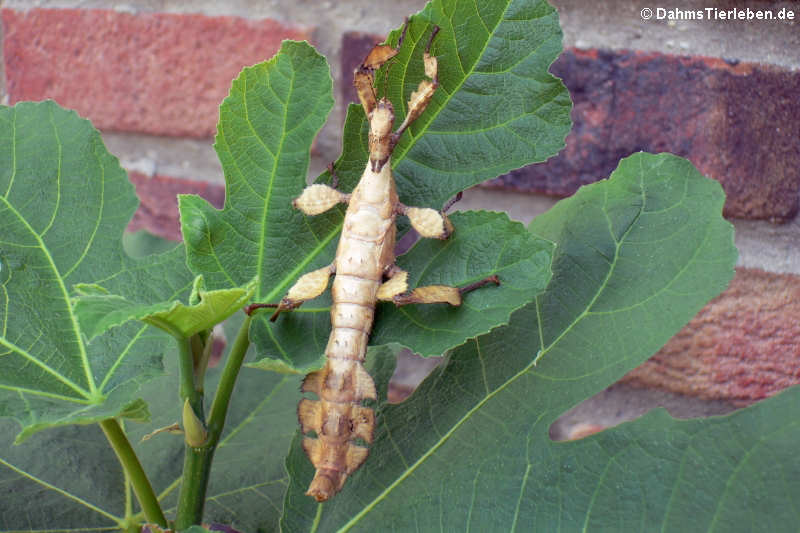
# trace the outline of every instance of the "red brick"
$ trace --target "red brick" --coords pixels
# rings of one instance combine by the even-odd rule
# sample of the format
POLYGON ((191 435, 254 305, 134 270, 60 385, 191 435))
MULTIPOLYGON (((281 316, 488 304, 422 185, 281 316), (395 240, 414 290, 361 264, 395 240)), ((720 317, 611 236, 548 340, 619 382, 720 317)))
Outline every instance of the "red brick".
POLYGON ((4 54, 8 93, 11 102, 51 98, 91 119, 99 129, 139 132, 170 136, 209 137, 215 133, 219 106, 242 67, 269 59, 278 49, 282 39, 310 39, 312 29, 285 25, 273 20, 252 20, 228 16, 212 17, 195 14, 142 13, 132 14, 106 10, 78 9, 33 9, 26 11, 3 9, 4 54))
POLYGON ((495 187, 564 196, 572 194, 579 186, 607 177, 621 158, 640 150, 655 152, 668 151, 688 158, 705 174, 720 181, 728 196, 724 214, 731 217, 785 221, 797 215, 800 189, 800 73, 760 64, 727 62, 718 58, 674 56, 654 53, 571 49, 565 52, 552 66, 552 72, 563 78, 574 101, 573 129, 561 154, 545 163, 520 169, 491 183, 495 187))
POLYGON ((740 405, 748 404, 772 395, 789 386, 800 383, 800 275, 770 273, 755 269, 739 268, 729 288, 710 303, 680 332, 647 362, 628 374, 623 381, 633 385, 651 388, 658 388, 707 399, 727 400, 740 405))
POLYGON ((224 186, 207 182, 175 178, 162 175, 157 175, 150 177, 137 172, 132 172, 128 174, 135 187, 140 200, 140 205, 128 227, 128 231, 135 231, 144 229, 160 237, 176 241, 182 240, 180 228, 180 220, 176 198, 178 194, 196 194, 202 196, 217 208, 221 208, 223 204, 225 195, 224 186))

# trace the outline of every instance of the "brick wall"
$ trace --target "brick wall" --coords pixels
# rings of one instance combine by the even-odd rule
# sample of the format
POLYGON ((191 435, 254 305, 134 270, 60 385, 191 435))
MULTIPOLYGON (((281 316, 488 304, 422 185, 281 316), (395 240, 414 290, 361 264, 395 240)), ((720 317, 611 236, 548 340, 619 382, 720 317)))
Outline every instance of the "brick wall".
MULTIPOLYGON (((717 412, 720 402, 733 406, 758 400, 800 380, 800 22, 642 21, 640 10, 659 6, 636 0, 586 2, 557 0, 564 27, 566 51, 551 69, 565 80, 574 100, 574 128, 562 153, 544 164, 515 171, 467 194, 462 206, 509 209, 513 216, 527 221, 559 197, 571 194, 581 185, 607 176, 621 158, 637 150, 670 151, 688 158, 707 175, 719 180, 729 196, 724 212, 736 225, 741 258, 733 284, 647 363, 627 376, 619 386, 636 404, 649 403, 648 391, 661 390, 694 398, 691 414, 717 412), (702 402, 716 401, 704 412, 702 402)), ((241 0, 230 2, 107 2, 108 8, 85 8, 80 0, 42 1, 32 8, 22 0, 3 2, 2 17, 5 103, 50 98, 92 120, 104 133, 107 144, 129 170, 143 203, 130 228, 144 228, 172 239, 179 239, 175 193, 195 191, 220 206, 224 196, 221 171, 211 148, 219 104, 240 68, 270 58, 284 38, 311 40, 329 59, 338 85, 338 110, 317 141, 312 172, 337 156, 343 100, 352 99, 350 72, 367 50, 389 30, 425 4, 420 0, 314 2, 241 0)), ((800 19, 800 7, 795 3, 757 2, 754 9, 792 9, 800 19)), ((682 2, 685 7, 706 7, 698 2, 682 2)))

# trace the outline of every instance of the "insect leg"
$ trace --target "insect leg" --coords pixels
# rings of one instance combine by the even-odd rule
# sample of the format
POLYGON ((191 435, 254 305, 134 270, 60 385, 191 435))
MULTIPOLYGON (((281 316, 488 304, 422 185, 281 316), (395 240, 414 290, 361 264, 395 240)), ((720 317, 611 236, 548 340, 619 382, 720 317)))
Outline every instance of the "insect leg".
POLYGON ((292 201, 292 205, 307 215, 315 215, 320 214, 330 209, 339 203, 348 203, 350 198, 350 194, 345 194, 330 186, 322 184, 314 184, 305 188, 300 196, 292 201))
POLYGON ((388 278, 378 289, 376 296, 378 300, 385 301, 393 301, 394 297, 406 292, 408 289, 408 282, 407 284, 408 273, 395 265, 392 265, 386 274, 388 278))
POLYGON ((444 205, 442 209, 442 213, 446 213, 453 205, 463 199, 463 191, 460 191, 444 205))
POLYGON ((453 306, 460 306, 462 302, 461 293, 458 287, 454 287, 442 285, 431 285, 416 288, 410 292, 394 296, 391 301, 398 306, 413 304, 447 303, 453 306))
POLYGON ((395 265, 388 272, 389 279, 380 286, 377 293, 378 300, 392 302, 399 306, 414 303, 447 303, 456 306, 461 305, 461 296, 458 288, 445 286, 434 286, 418 287, 409 293, 407 284, 408 273, 395 265))
POLYGON ((494 275, 463 287, 456 287, 441 285, 434 285, 418 287, 409 292, 407 280, 408 273, 394 265, 389 271, 389 279, 380 286, 377 295, 378 300, 393 302, 398 306, 421 303, 447 303, 454 306, 461 305, 463 294, 492 283, 499 285, 500 281, 496 275, 494 275))
POLYGON ((421 236, 426 238, 447 239, 454 229, 448 218, 444 213, 430 208, 425 208, 411 207, 398 203, 396 209, 397 213, 404 215, 408 217, 413 227, 421 236))
POLYGON ((438 65, 436 57, 430 55, 430 48, 434 38, 439 30, 439 26, 434 26, 432 34, 430 38, 423 56, 425 75, 431 79, 421 81, 416 91, 411 94, 408 104, 408 112, 403 122, 394 134, 396 140, 398 139, 408 126, 423 113, 430 101, 438 85, 438 65))
POLYGON ((409 293, 397 295, 391 300, 398 306, 421 303, 425 304, 430 303, 447 303, 453 306, 459 306, 462 302, 462 295, 466 293, 491 283, 498 285, 500 284, 499 278, 494 275, 462 287, 455 287, 440 285, 435 285, 418 287, 409 293))
POLYGON ((377 104, 377 100, 374 89, 374 75, 375 71, 388 61, 397 55, 408 28, 408 18, 406 18, 403 31, 396 47, 389 45, 377 45, 372 49, 359 67, 354 72, 354 86, 356 90, 360 101, 367 116, 373 111, 377 104))
POLYGON ((343 193, 338 190, 338 177, 334 169, 334 163, 329 163, 328 168, 332 179, 331 185, 315 184, 309 186, 305 188, 299 197, 295 198, 292 202, 293 207, 297 208, 307 215, 315 215, 320 214, 330 209, 338 203, 349 203, 351 195, 343 193))
POLYGON ((271 321, 275 321, 281 312, 293 309, 298 307, 304 302, 320 295, 326 290, 330 276, 335 274, 335 266, 332 264, 301 276, 289 290, 287 294, 279 304, 260 303, 248 305, 245 310, 249 316, 255 309, 264 308, 275 308, 276 310, 270 318, 271 321))

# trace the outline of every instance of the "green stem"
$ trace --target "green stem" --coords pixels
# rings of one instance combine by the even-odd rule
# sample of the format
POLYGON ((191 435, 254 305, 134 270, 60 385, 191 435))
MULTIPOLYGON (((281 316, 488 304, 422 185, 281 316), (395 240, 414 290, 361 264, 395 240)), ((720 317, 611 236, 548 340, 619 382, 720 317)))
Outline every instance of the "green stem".
POLYGON ((208 433, 207 443, 201 447, 191 447, 187 445, 185 449, 184 467, 175 525, 175 529, 179 531, 201 523, 213 456, 223 430, 231 395, 249 345, 249 327, 251 319, 248 315, 238 333, 230 352, 218 386, 207 423, 208 433))
POLYGON ((175 525, 175 530, 180 531, 194 525, 201 525, 209 476, 215 447, 208 445, 201 447, 192 447, 185 445, 183 472, 175 525))
POLYGON ((250 316, 246 316, 244 323, 238 333, 231 350, 217 389, 208 420, 208 430, 215 444, 222 432, 230 400, 238 374, 250 343, 249 338, 250 316))
POLYGON ((106 419, 99 423, 101 427, 129 478, 140 505, 148 522, 154 523, 162 527, 167 527, 167 522, 153 489, 128 439, 116 419, 106 419))
POLYGON ((204 416, 203 397, 202 388, 202 384, 198 387, 195 380, 194 357, 192 347, 192 343, 190 338, 180 338, 176 339, 179 346, 180 388, 180 396, 182 401, 188 399, 190 404, 198 417, 202 420, 204 416))
POLYGON ((197 389, 202 393, 204 385, 204 378, 208 365, 213 346, 213 334, 204 335, 198 334, 191 337, 191 347, 195 363, 194 368, 195 384, 197 389))

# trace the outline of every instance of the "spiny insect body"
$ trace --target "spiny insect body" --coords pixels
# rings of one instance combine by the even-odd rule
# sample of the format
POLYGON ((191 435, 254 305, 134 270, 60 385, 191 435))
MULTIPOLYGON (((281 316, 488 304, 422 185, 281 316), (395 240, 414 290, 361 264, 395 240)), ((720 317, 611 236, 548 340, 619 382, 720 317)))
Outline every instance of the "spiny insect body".
POLYGON ((351 194, 345 194, 330 186, 319 184, 308 186, 292 204, 308 216, 322 213, 339 203, 348 203, 335 260, 332 264, 302 276, 280 302, 272 320, 282 311, 295 308, 305 301, 318 296, 327 288, 329 277, 333 275, 331 319, 332 329, 325 352, 327 360, 323 368, 306 376, 301 390, 316 394, 320 400, 302 399, 298 407, 298 416, 303 433, 315 432, 318 438, 304 437, 303 448, 317 470, 306 494, 324 502, 341 490, 347 477, 365 461, 369 449, 354 443, 355 438, 370 444, 373 438, 375 416, 373 410, 360 404, 365 399, 376 399, 375 385, 363 365, 377 301, 391 301, 398 305, 417 303, 446 303, 460 306, 462 293, 498 279, 493 277, 467 287, 429 286, 408 290, 407 273, 395 265, 395 219, 398 214, 408 216, 413 226, 422 237, 446 239, 454 229, 443 211, 405 206, 399 202, 391 169, 391 153, 402 133, 426 108, 438 86, 436 58, 430 55, 430 45, 439 28, 434 28, 423 57, 426 79, 422 80, 409 99, 407 116, 397 130, 393 132, 394 110, 387 98, 377 99, 373 88, 375 71, 398 53, 408 27, 407 21, 397 46, 376 45, 354 73, 354 84, 369 122, 369 158, 361 179, 351 194))

